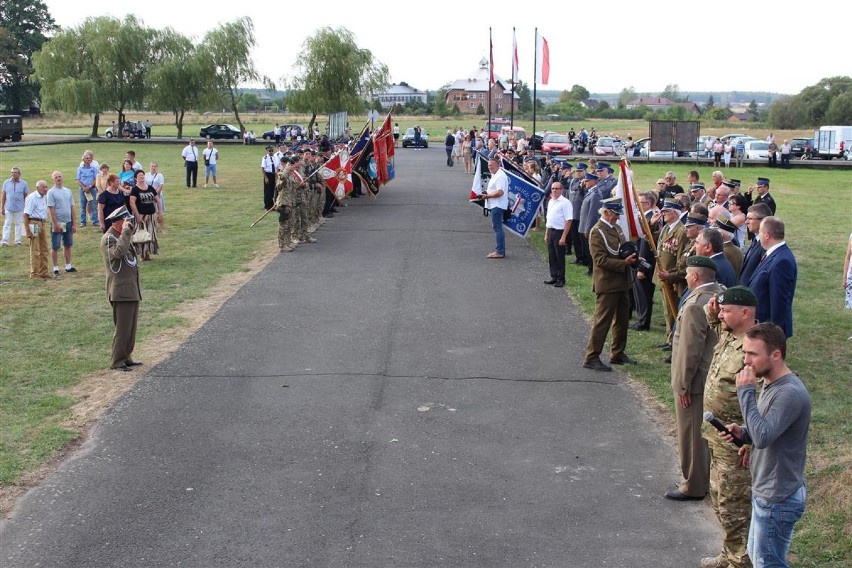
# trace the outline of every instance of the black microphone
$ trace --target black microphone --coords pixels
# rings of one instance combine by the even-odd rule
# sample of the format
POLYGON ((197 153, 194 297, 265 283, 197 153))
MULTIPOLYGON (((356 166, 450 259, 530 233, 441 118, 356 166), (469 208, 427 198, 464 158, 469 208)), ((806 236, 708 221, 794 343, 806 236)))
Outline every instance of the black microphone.
POLYGON ((706 411, 703 415, 704 420, 710 424, 716 429, 733 437, 732 443, 738 447, 742 447, 745 443, 730 431, 722 422, 717 419, 711 411, 706 411))

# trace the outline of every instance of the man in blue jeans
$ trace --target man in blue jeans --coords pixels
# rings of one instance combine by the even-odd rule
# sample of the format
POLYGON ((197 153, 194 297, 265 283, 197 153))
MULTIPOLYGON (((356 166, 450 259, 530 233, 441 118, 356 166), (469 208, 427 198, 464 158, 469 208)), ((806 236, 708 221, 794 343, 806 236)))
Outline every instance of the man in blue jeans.
MULTIPOLYGON (((803 382, 786 366, 786 335, 780 327, 771 323, 759 323, 746 331, 743 346, 745 367, 736 375, 737 394, 743 417, 743 425, 729 424, 728 429, 747 444, 751 444, 750 467, 752 478, 752 514, 747 545, 749 556, 755 568, 787 567, 787 553, 790 547, 794 525, 803 516, 806 500, 804 472, 808 431, 811 415, 811 398, 803 382), (758 399, 756 393, 757 378, 763 378, 763 389, 758 399)), ((728 441, 733 441, 733 436, 720 433, 728 441)))
POLYGON ((98 227, 97 202, 97 188, 95 184, 96 178, 99 171, 98 167, 93 164, 93 154, 89 152, 85 152, 82 158, 82 165, 77 169, 76 180, 79 187, 80 207, 80 226, 85 227, 87 223, 87 211, 94 227, 98 227))
POLYGON ((484 207, 488 211, 492 226, 495 233, 496 243, 495 251, 487 255, 487 258, 500 259, 505 258, 505 234, 503 226, 503 215, 508 206, 508 178, 504 171, 500 168, 500 164, 497 158, 491 158, 487 164, 491 175, 486 191, 481 195, 485 201, 484 207))

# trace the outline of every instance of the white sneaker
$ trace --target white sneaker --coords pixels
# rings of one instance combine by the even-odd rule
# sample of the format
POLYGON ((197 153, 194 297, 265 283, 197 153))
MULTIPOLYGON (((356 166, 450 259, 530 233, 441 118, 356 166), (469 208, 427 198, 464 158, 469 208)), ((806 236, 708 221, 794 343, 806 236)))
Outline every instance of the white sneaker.
POLYGON ((220 187, 219 184, 214 184, 214 188, 218 188, 220 187))
POLYGON ((207 188, 208 186, 209 185, 205 184, 204 183, 203 188, 207 188))

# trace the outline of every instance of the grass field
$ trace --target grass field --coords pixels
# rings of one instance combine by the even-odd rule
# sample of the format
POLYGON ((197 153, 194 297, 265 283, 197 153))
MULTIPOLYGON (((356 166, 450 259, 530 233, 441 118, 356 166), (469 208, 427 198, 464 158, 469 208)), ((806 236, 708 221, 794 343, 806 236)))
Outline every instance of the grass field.
MULTIPOLYGON (((794 308, 795 334, 789 345, 789 366, 803 378, 814 400, 808 460, 809 505, 793 542, 796 567, 845 567, 852 556, 852 491, 850 439, 852 435, 850 380, 852 376, 852 313, 843 309, 841 271, 852 222, 852 174, 846 172, 783 170, 749 168, 730 174, 748 183, 760 176, 770 177, 779 215, 787 224, 789 243, 800 265, 794 308)), ((80 273, 45 282, 29 281, 26 247, 0 248, 0 438, 0 484, 8 488, 23 483, 27 476, 83 434, 74 406, 92 393, 80 392, 81 380, 104 369, 109 354, 112 329, 109 306, 105 299, 103 266, 97 246, 100 232, 86 226, 75 235, 74 262, 80 273)), ((275 221, 268 219, 252 230, 247 227, 262 211, 259 167, 263 146, 220 145, 219 190, 184 189, 180 145, 113 141, 6 149, 0 151, 0 167, 20 166, 31 187, 58 168, 71 181, 83 150, 90 147, 98 160, 117 167, 127 149, 135 149, 142 164, 157 160, 166 177, 166 231, 161 237, 161 255, 142 267, 143 300, 138 340, 146 345, 166 337, 180 337, 188 325, 185 305, 206 297, 217 284, 238 278, 253 263, 274 254, 275 221)), ((659 343, 665 328, 658 302, 652 333, 630 333, 628 353, 641 362, 630 373, 648 386, 663 405, 672 409, 668 370, 654 344, 659 343)), ((591 313, 593 302, 589 278, 570 264, 567 288, 585 314, 591 313)), ((648 188, 670 165, 634 164, 639 188, 648 188)), ((682 182, 691 166, 678 165, 675 169, 682 182)), ((433 121, 425 128, 437 131, 450 122, 433 121)), ((460 193, 466 195, 469 178, 459 178, 460 193)), ((698 167, 702 180, 709 180, 711 168, 698 167)), ((43 129, 47 132, 67 131, 70 125, 43 129)), ((541 248, 540 233, 531 240, 541 248)), ((399 125, 415 123, 406 118, 399 125)))

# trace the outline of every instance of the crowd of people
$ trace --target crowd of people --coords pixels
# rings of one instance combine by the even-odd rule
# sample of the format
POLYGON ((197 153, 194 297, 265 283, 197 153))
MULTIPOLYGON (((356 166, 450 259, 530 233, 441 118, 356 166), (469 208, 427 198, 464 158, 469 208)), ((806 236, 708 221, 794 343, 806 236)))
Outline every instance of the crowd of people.
MULTIPOLYGON (((565 257, 574 253, 574 263, 591 275, 596 304, 582 367, 599 372, 610 372, 613 366, 636 363, 627 353, 628 331, 649 332, 655 292, 659 288, 666 319, 666 339, 658 347, 668 354, 682 481, 663 495, 676 502, 701 501, 709 494, 724 535, 719 555, 701 560, 701 568, 785 566, 793 528, 804 512, 806 497, 804 469, 811 400, 804 383, 785 365, 787 339, 793 335, 792 303, 797 281, 796 259, 786 242, 785 223, 778 217, 768 178, 760 177, 746 189, 717 170, 705 186, 697 171, 689 171, 685 190, 671 170, 656 182, 657 189, 638 192, 638 203, 648 234, 635 243, 626 237, 618 221, 625 214, 624 195, 612 195, 617 183, 611 165, 592 159, 575 165, 552 157, 535 158, 497 149, 492 143, 480 153, 489 158, 490 179, 482 194, 498 240, 489 258, 506 258, 501 224, 508 186, 500 170, 501 157, 520 163, 548 194, 542 207, 550 274, 544 285, 565 286, 565 257), (600 359, 610 335, 608 364, 600 359)), ((843 273, 852 273, 848 260, 843 273)))

